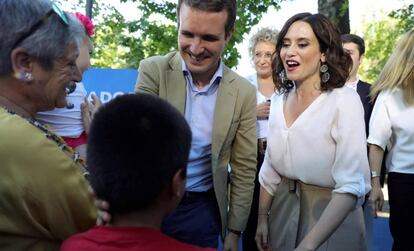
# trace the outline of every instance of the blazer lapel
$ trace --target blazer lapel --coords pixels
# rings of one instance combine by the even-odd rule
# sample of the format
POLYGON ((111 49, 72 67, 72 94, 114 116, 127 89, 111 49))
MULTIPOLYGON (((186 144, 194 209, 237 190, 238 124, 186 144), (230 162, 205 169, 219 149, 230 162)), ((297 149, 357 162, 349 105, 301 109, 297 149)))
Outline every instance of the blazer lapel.
POLYGON ((212 156, 217 158, 225 140, 233 119, 237 97, 237 86, 233 83, 234 77, 229 74, 230 70, 226 67, 224 67, 223 77, 219 85, 216 102, 214 117, 213 129, 212 150, 212 156))
POLYGON ((171 69, 167 70, 166 75, 166 81, 169 81, 166 84, 166 100, 168 101, 175 107, 184 115, 185 110, 186 94, 186 81, 182 69, 181 63, 181 58, 177 52, 176 55, 171 59, 170 64, 171 69))

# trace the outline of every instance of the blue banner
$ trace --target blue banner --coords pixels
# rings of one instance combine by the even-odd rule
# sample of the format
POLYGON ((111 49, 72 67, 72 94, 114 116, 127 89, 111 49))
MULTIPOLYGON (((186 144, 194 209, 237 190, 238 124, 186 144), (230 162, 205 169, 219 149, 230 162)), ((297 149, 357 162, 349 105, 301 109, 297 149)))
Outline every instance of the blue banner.
POLYGON ((105 69, 91 68, 86 71, 83 76, 83 81, 85 88, 88 93, 88 97, 90 101, 90 94, 95 94, 104 104, 117 96, 127 93, 133 93, 138 74, 138 70, 128 69, 105 69))

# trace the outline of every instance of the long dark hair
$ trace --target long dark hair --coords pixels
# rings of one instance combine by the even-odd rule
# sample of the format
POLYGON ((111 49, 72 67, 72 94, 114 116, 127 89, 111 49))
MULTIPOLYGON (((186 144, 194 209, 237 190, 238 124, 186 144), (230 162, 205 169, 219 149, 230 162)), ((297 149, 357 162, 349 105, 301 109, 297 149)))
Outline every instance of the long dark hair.
POLYGON ((326 54, 326 62, 329 68, 330 79, 325 83, 321 82, 321 91, 326 91, 341 87, 345 84, 352 66, 352 60, 348 54, 344 50, 342 46, 340 34, 338 30, 331 22, 328 18, 320 14, 300 13, 291 17, 284 25, 278 37, 275 54, 276 55, 272 61, 272 75, 276 90, 280 93, 285 93, 290 91, 293 87, 293 81, 281 78, 281 74, 284 69, 283 63, 280 57, 280 52, 283 44, 283 40, 292 24, 297 21, 302 21, 308 23, 311 27, 319 43, 320 51, 321 52, 326 54))

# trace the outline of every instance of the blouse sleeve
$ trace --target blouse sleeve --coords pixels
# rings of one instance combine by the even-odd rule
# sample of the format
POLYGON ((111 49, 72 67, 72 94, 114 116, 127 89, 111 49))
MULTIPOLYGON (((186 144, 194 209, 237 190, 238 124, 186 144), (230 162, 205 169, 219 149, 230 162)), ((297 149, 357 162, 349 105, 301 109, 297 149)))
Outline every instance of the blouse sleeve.
POLYGON ((280 176, 272 166, 271 163, 270 157, 268 153, 269 147, 268 147, 266 151, 265 157, 259 173, 259 181, 261 185, 269 194, 273 196, 281 180, 280 176))
POLYGON ((335 188, 333 192, 340 193, 349 193, 355 195, 358 199, 357 207, 362 204, 365 196, 371 189, 370 182, 369 166, 368 161, 363 108, 357 93, 345 92, 340 99, 338 108, 337 117, 332 130, 332 135, 336 143, 336 155, 332 170, 332 175, 335 182, 335 188))
POLYGON ((369 132, 368 143, 377 145, 385 150, 386 146, 388 143, 392 133, 391 123, 389 115, 387 109, 385 100, 386 98, 386 93, 381 92, 378 97, 375 103, 370 120, 369 125, 369 132))

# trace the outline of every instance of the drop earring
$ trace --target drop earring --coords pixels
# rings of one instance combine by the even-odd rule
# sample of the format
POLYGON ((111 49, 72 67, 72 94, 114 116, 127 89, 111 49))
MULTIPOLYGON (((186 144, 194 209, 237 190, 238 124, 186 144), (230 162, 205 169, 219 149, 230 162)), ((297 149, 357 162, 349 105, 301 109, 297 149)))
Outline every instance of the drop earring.
POLYGON ((320 68, 321 75, 322 73, 321 79, 323 83, 327 83, 329 81, 330 77, 330 75, 328 71, 329 69, 328 65, 325 63, 323 63, 320 68))
POLYGON ((279 78, 281 79, 282 83, 285 83, 287 80, 286 74, 284 69, 282 69, 279 74, 279 78))

